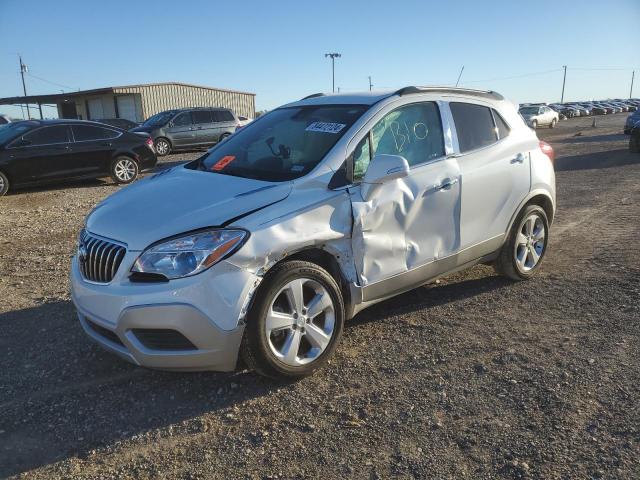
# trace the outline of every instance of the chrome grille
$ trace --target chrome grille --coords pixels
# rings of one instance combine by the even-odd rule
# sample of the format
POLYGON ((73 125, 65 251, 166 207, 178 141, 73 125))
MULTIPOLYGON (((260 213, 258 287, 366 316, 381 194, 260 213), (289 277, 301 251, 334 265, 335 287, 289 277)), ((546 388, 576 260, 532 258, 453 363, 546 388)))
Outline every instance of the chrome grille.
POLYGON ((84 230, 80 233, 78 255, 79 267, 84 278, 90 281, 102 283, 107 283, 111 281, 115 275, 126 253, 126 248, 125 246, 93 235, 84 230))

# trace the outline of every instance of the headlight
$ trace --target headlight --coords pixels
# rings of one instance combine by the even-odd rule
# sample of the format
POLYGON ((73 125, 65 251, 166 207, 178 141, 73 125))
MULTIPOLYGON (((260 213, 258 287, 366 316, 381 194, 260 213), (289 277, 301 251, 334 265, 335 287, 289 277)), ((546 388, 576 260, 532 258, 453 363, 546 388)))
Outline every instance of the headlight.
POLYGON ((131 271, 135 273, 143 273, 161 275, 169 279, 180 278, 197 274, 207 269, 241 247, 248 234, 245 230, 215 229, 195 233, 172 239, 153 246, 144 251, 136 261, 131 271))

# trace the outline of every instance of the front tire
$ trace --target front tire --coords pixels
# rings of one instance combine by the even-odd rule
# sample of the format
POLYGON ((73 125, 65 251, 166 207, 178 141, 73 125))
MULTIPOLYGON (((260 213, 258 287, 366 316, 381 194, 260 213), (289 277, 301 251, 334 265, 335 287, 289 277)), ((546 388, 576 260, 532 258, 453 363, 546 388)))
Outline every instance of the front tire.
POLYGON ((154 143, 155 149, 158 156, 164 156, 168 155, 171 151, 171 144, 168 139, 162 137, 157 139, 154 143))
POLYGON ((275 266, 268 272, 258 290, 253 304, 247 316, 247 324, 241 346, 241 355, 246 364, 260 374, 277 379, 297 379, 310 375, 326 363, 333 354, 341 337, 344 321, 344 303, 340 289, 334 278, 322 268, 312 263, 301 261, 288 261, 275 266))
POLYGON ((558 121, 554 118, 548 127, 552 129, 555 128, 557 122, 558 121))
POLYGON ((120 156, 113 160, 111 166, 111 176, 114 181, 119 184, 128 184, 134 181, 138 177, 139 169, 137 162, 126 156, 120 156))
MULTIPOLYGON (((631 153, 640 153, 640 135, 633 135, 632 133, 629 143, 629 148, 631 153)), ((1 196, 3 194, 1 193, 0 193, 1 196)))
POLYGON ((549 225, 547 215, 542 207, 532 204, 523 209, 512 226, 507 242, 503 245, 496 263, 496 271, 514 280, 526 280, 534 276, 541 264, 546 253, 549 235, 549 225))
POLYGON ((1 172, 0 173, 0 197, 4 196, 8 191, 9 189, 10 184, 9 180, 5 174, 1 172))
POLYGON ((533 120, 532 123, 532 129, 537 129, 538 124, 537 120, 533 120))

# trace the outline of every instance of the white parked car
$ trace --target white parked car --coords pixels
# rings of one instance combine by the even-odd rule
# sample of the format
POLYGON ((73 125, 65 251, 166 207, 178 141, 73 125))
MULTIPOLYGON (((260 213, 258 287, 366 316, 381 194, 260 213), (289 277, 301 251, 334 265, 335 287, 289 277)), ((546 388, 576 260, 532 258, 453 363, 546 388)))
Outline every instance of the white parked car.
POLYGON ((559 120, 559 113, 546 106, 522 106, 519 111, 527 124, 534 129, 540 126, 547 126, 553 129, 559 120))
POLYGON ((307 376, 329 359, 339 343, 344 322, 366 307, 449 273, 480 263, 494 263, 499 271, 513 279, 528 279, 537 272, 546 252, 555 206, 554 152, 527 127, 513 105, 497 93, 453 88, 406 87, 398 91, 335 95, 314 95, 267 113, 191 163, 162 171, 117 192, 98 205, 87 218, 71 268, 72 297, 85 332, 105 348, 138 365, 169 370, 233 370, 240 352, 249 366, 271 377, 307 376))

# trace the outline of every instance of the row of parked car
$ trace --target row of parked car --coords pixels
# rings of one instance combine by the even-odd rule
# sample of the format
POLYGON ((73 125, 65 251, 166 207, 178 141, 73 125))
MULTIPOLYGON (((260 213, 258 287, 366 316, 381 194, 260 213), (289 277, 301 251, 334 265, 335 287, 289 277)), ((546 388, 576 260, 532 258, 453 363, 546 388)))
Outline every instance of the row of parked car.
POLYGON ((636 112, 640 107, 640 99, 615 99, 617 100, 596 101, 548 104, 544 103, 529 103, 521 104, 519 111, 529 126, 535 128, 542 126, 555 127, 558 121, 569 118, 587 116, 612 114, 626 112, 636 112))
POLYGON ((40 120, 12 121, 7 117, 0 127, 0 196, 6 194, 10 188, 57 182, 65 180, 111 176, 116 183, 125 184, 134 181, 142 170, 155 167, 158 156, 166 155, 172 151, 183 149, 207 148, 222 141, 251 120, 237 116, 231 109, 204 107, 169 110, 154 115, 141 124, 124 119, 104 119, 96 121, 72 120, 40 120))

